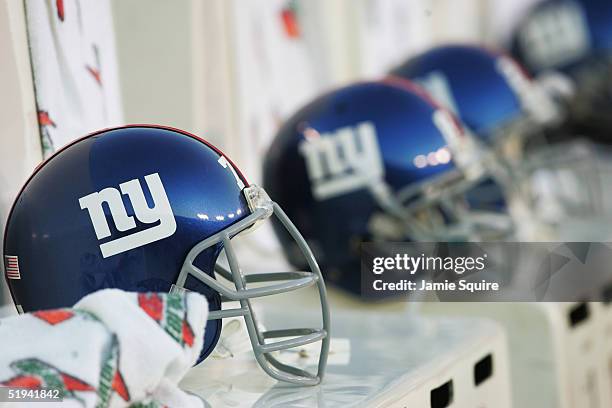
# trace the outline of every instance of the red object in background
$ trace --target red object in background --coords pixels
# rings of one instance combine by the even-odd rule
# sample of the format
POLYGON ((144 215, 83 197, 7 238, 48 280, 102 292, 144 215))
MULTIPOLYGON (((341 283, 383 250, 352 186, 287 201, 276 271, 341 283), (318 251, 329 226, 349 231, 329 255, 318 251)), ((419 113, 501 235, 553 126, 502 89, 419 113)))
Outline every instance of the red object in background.
POLYGON ((94 65, 85 65, 86 70, 90 73, 99 86, 102 86, 102 82, 100 64, 100 60, 98 48, 96 44, 92 44, 92 49, 95 61, 94 65))
POLYGON ((281 15, 286 35, 290 38, 300 38, 300 29, 298 19, 294 8, 291 7, 287 7, 282 10, 281 15))
POLYGON ((99 70, 92 67, 88 65, 86 65, 86 68, 88 71, 93 77, 96 82, 101 86, 102 84, 101 78, 101 74, 99 70))
POLYGON ((38 112, 38 118, 39 126, 49 126, 56 127, 56 126, 55 122, 51 119, 48 112, 46 111, 42 111, 42 110, 38 112))
POLYGON ((64 1, 62 0, 56 0, 56 4, 58 17, 62 23, 64 20, 64 1))

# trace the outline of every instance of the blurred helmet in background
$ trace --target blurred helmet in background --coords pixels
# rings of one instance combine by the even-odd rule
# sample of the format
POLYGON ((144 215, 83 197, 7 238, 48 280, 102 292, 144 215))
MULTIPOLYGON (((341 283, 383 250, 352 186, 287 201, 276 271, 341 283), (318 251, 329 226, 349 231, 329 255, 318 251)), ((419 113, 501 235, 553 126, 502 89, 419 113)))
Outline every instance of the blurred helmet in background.
MULTIPOLYGON (((328 280, 356 293, 360 290, 360 243, 364 241, 443 240, 482 240, 508 234, 512 227, 508 217, 502 214, 472 211, 465 198, 465 192, 485 177, 474 143, 451 113, 432 102, 422 89, 408 81, 398 79, 375 82, 363 82, 341 88, 323 95, 307 105, 291 117, 279 130, 265 157, 264 170, 264 184, 271 197, 281 205, 303 234, 319 260, 328 280)), ((300 265, 297 248, 278 224, 273 224, 287 256, 294 265, 300 265)))
POLYGON ((561 241, 609 242, 612 238, 612 163, 612 147, 593 143, 583 139, 578 140, 554 143, 533 150, 525 159, 522 165, 520 176, 516 178, 517 190, 521 192, 530 209, 539 232, 538 240, 561 241))
POLYGON ((557 119, 558 111, 551 98, 532 82, 519 65, 510 57, 502 53, 481 47, 468 45, 448 45, 437 47, 411 58, 398 67, 391 71, 392 75, 412 80, 423 86, 440 103, 455 113, 484 148, 498 147, 514 140, 524 139, 527 134, 539 131, 544 125, 552 123, 557 119))
POLYGON ((511 47, 513 54, 534 75, 545 78, 555 71, 561 72, 569 76, 574 83, 575 92, 570 101, 567 124, 571 134, 578 134, 603 143, 612 144, 612 3, 608 0, 548 0, 537 4, 530 9, 517 27, 513 36, 511 47))
POLYGON ((507 208, 510 203, 505 197, 513 197, 513 211, 523 214, 527 212, 526 206, 520 203, 520 195, 515 191, 514 172, 521 162, 526 141, 536 137, 558 121, 559 110, 553 100, 539 87, 530 80, 519 65, 507 55, 477 46, 465 45, 447 45, 437 47, 410 58, 400 66, 391 71, 392 75, 412 80, 425 87, 437 101, 455 113, 478 142, 480 153, 485 166, 490 170, 492 177, 484 181, 470 192, 469 198, 473 206, 484 209, 507 208))
POLYGON ((563 120, 559 126, 559 131, 532 146, 533 153, 525 161, 521 188, 534 204, 534 210, 540 218, 555 226, 557 237, 569 236, 573 240, 609 240, 612 236, 612 199, 609 186, 612 182, 612 118, 612 2, 605 0, 547 0, 533 6, 516 28, 512 40, 511 51, 537 79, 539 83, 545 84, 552 77, 566 76, 572 82, 572 92, 565 95, 563 120))

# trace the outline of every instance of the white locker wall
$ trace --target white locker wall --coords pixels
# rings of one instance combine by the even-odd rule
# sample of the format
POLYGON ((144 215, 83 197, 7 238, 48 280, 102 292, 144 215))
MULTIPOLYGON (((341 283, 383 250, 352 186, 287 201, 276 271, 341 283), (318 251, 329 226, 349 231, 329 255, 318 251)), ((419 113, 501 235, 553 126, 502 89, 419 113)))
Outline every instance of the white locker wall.
POLYGON ((194 49, 195 65, 203 74, 194 76, 197 111, 195 118, 195 128, 214 143, 218 144, 241 168, 251 181, 260 182, 261 158, 278 127, 286 117, 321 91, 321 82, 317 80, 317 61, 311 57, 312 49, 303 25, 297 19, 301 17, 303 2, 289 2, 282 0, 257 0, 246 3, 235 1, 214 0, 206 3, 206 7, 196 7, 196 12, 201 14, 201 24, 194 23, 194 43, 200 45, 200 49, 194 49), (283 18, 294 19, 296 32, 292 32, 283 18))
MULTIPOLYGON (((193 71, 191 45, 192 37, 191 27, 192 9, 195 3, 201 1, 179 0, 170 2, 161 0, 111 0, 119 65, 119 75, 125 123, 148 123, 165 125, 193 131, 193 92, 192 79, 193 71)), ((208 5, 208 0, 200 2, 208 5)))
POLYGON ((480 13, 481 0, 469 0, 459 5, 443 0, 421 0, 408 2, 401 0, 376 1, 372 0, 255 0, 248 2, 209 0, 193 3, 192 24, 194 128, 226 151, 254 182, 260 182, 261 160, 279 124, 300 107, 325 90, 361 79, 370 79, 384 76, 388 70, 409 56, 425 49, 432 44, 449 40, 466 41, 478 39, 482 32, 480 13), (299 32, 295 37, 288 36, 282 16, 288 10, 294 13, 299 32), (466 22, 458 27, 456 21, 466 22))
MULTIPOLYGON (((7 214, 19 189, 35 167, 42 159, 42 155, 32 81, 29 55, 27 47, 24 9, 21 3, 11 0, 1 0, 0 6, 0 87, 2 94, 0 101, 0 232, 0 248, 2 247, 3 235, 7 214)), ((8 297, 3 270, 4 266, 0 266, 2 273, 0 280, 0 305, 3 299, 8 302, 8 297)))
POLYGON ((161 0, 112 0, 119 60, 121 86, 125 120, 129 123, 156 123, 174 126, 198 133, 225 150, 256 183, 260 181, 260 161, 279 124, 299 107, 323 91, 358 79, 379 77, 410 55, 421 51, 436 43, 478 41, 484 36, 486 29, 484 18, 493 15, 486 0, 465 0, 460 4, 446 0, 388 0, 383 2, 374 0, 254 0, 246 3, 233 0, 177 0, 170 4, 161 0), (282 14, 293 11, 300 35, 292 38, 287 35, 282 14))
POLYGON ((530 7, 542 0, 516 0, 510 1, 488 0, 481 0, 482 4, 481 13, 484 24, 484 29, 483 36, 490 41, 500 44, 506 45, 510 39, 514 28, 530 7))

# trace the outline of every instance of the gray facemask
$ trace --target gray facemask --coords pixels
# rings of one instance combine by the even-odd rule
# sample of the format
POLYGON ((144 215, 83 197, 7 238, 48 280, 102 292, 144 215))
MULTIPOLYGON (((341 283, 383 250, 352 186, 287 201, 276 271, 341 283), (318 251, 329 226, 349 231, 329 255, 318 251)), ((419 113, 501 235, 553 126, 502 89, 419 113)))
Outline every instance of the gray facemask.
POLYGON ((275 379, 301 385, 314 385, 319 384, 324 374, 327 361, 330 341, 330 313, 325 286, 320 269, 309 247, 299 232, 281 208, 269 198, 263 189, 255 185, 243 189, 243 193, 251 210, 251 214, 220 232, 200 242, 192 248, 186 257, 176 283, 172 288, 173 292, 185 291, 184 286, 189 274, 220 294, 223 302, 237 301, 241 304, 239 308, 210 311, 208 321, 239 316, 243 316, 256 360, 266 373, 275 379), (244 274, 241 269, 230 238, 253 228, 257 224, 269 218, 272 214, 277 218, 295 241, 306 260, 310 270, 306 271, 244 274), (322 319, 322 328, 297 328, 280 330, 260 331, 250 299, 289 292, 308 287, 317 285, 321 305, 322 319), (274 352, 294 348, 321 341, 320 356, 316 373, 312 373, 297 367, 285 364, 273 356, 274 352), (230 289, 211 276, 195 266, 194 261, 199 254, 219 243, 223 244, 229 267, 225 268, 218 264, 214 268, 217 275, 234 284, 236 290, 230 289), (262 287, 248 288, 249 284, 266 284, 262 287), (269 339, 284 339, 270 342, 269 339))

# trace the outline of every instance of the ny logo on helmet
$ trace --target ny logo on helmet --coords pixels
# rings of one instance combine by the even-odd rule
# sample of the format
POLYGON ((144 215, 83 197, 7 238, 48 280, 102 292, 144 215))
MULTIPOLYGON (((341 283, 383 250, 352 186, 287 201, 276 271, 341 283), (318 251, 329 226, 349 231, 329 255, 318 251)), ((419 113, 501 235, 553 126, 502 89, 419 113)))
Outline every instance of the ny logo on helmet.
POLYGON ((307 173, 312 184, 312 193, 316 200, 324 200, 369 186, 379 181, 385 175, 374 125, 370 122, 364 122, 354 127, 347 127, 341 128, 332 133, 308 136, 309 129, 305 133, 307 138, 299 144, 299 152, 305 157, 307 173))
POLYGON ((153 201, 153 207, 149 207, 139 180, 135 179, 120 184, 118 189, 110 187, 83 197, 79 199, 80 209, 87 209, 90 217, 98 240, 110 237, 111 233, 104 211, 103 204, 108 204, 116 229, 121 232, 128 231, 137 227, 134 217, 128 215, 121 196, 123 194, 128 196, 133 208, 135 217, 142 223, 151 224, 159 222, 156 226, 100 244, 100 249, 104 258, 112 256, 162 239, 173 235, 176 230, 176 222, 166 193, 158 173, 154 173, 144 177, 153 201))
POLYGON ((581 6, 575 2, 563 2, 553 3, 541 12, 535 14, 528 20, 523 28, 519 33, 519 40, 528 62, 539 69, 550 68, 568 63, 589 53, 592 45, 586 16, 581 6))

